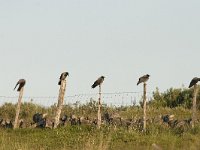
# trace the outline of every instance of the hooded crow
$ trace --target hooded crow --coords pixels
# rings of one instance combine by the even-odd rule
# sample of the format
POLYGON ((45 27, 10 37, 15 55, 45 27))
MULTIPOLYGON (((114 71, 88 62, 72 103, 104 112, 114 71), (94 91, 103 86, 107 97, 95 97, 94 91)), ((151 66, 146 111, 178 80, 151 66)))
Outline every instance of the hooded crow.
POLYGON ((196 77, 194 77, 191 81, 189 87, 190 88, 195 85, 199 80, 200 82, 200 78, 196 77))
POLYGON ((103 82, 105 77, 103 76, 102 76, 98 78, 91 87, 94 88, 97 86, 101 85, 103 82))
POLYGON ((139 82, 138 80, 137 85, 141 84, 140 83, 148 81, 148 80, 150 76, 151 75, 147 74, 139 78, 139 82))
POLYGON ((16 90, 19 91, 20 91, 23 86, 24 88, 25 83, 26 83, 25 79, 20 79, 17 83, 14 89, 15 91, 15 88, 19 85, 18 89, 16 90))
POLYGON ((66 79, 66 77, 70 75, 69 74, 68 72, 63 72, 60 76, 59 80, 58 85, 61 85, 61 81, 66 79))

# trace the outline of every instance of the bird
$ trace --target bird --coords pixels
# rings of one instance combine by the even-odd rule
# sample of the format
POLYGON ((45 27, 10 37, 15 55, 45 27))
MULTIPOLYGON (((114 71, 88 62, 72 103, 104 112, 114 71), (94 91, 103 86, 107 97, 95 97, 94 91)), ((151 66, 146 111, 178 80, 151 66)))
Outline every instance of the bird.
POLYGON ((36 127, 40 128, 44 128, 46 125, 46 118, 47 114, 45 114, 37 113, 33 115, 33 121, 36 125, 36 127))
POLYGON ((61 81, 66 79, 66 77, 70 75, 69 74, 68 72, 63 72, 60 76, 59 80, 58 85, 61 85, 61 81))
POLYGON ((196 77, 194 77, 191 81, 189 87, 190 88, 195 85, 199 80, 200 82, 200 78, 196 77))
POLYGON ((151 75, 147 74, 139 78, 139 82, 138 80, 137 85, 141 84, 140 83, 148 81, 148 80, 150 76, 151 75))
POLYGON ((95 81, 91 87, 94 88, 97 86, 101 85, 103 82, 105 77, 103 76, 100 77, 95 81))
POLYGON ((24 79, 19 79, 19 80, 14 88, 14 91, 17 86, 18 84, 19 86, 17 90, 19 92, 20 91, 23 86, 24 88, 24 86, 26 82, 26 80, 24 79))

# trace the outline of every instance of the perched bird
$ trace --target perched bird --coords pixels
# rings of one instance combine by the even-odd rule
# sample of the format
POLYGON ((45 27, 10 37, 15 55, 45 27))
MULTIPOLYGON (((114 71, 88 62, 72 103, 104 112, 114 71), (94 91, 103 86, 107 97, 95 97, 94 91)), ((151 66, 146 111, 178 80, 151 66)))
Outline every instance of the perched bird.
POLYGON ((47 114, 43 114, 37 113, 33 115, 33 122, 36 123, 36 127, 41 128, 47 127, 46 126, 46 118, 47 114))
POLYGON ((190 88, 195 85, 199 80, 200 82, 200 78, 196 77, 194 77, 191 81, 189 87, 190 88))
POLYGON ((39 121, 43 119, 43 114, 37 113, 33 115, 33 119, 34 123, 38 123, 39 121))
POLYGON ((26 83, 25 79, 20 79, 17 83, 14 89, 14 91, 17 86, 18 84, 19 86, 17 90, 18 91, 20 91, 23 86, 24 88, 25 83, 26 83))
POLYGON ((150 76, 151 75, 147 74, 139 78, 139 82, 138 80, 137 85, 141 84, 140 83, 148 81, 148 80, 150 76))
POLYGON ((102 76, 98 78, 91 87, 94 88, 97 86, 101 85, 103 82, 105 77, 103 76, 102 76))
POLYGON ((66 77, 70 75, 69 74, 68 72, 63 72, 60 76, 59 80, 58 85, 61 85, 61 81, 66 79, 66 77))

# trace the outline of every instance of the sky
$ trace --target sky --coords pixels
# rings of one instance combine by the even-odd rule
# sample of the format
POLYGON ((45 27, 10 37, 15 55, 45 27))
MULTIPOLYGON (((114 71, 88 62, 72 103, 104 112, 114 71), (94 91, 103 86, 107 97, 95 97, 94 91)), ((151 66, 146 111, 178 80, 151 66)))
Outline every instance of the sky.
POLYGON ((96 93, 99 89, 91 89, 91 85, 99 76, 103 75, 106 77, 102 88, 102 92, 142 91, 142 85, 136 86, 139 77, 147 73, 151 75, 147 87, 148 92, 152 92, 158 87, 161 91, 165 91, 171 87, 175 88, 188 87, 189 83, 193 77, 200 76, 199 62, 200 52, 200 0, 151 0, 63 0, 0 0, 0 66, 1 70, 0 79, 0 95, 7 96, 15 96, 19 94, 13 89, 17 81, 21 78, 27 79, 24 94, 28 96, 58 96, 59 87, 57 84, 60 74, 65 71, 69 72, 66 95, 72 95, 82 93, 96 93))

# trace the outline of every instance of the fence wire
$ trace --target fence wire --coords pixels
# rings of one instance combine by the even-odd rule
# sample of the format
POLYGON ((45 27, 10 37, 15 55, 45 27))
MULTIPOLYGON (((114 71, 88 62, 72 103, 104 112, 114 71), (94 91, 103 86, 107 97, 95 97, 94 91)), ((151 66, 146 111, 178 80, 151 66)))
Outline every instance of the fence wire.
MULTIPOLYGON (((107 105, 110 106, 126 106, 139 105, 139 102, 142 101, 143 93, 144 92, 115 92, 113 93, 102 93, 102 103, 107 105)), ((98 93, 86 93, 84 94, 78 94, 67 96, 65 96, 64 100, 64 104, 67 105, 75 105, 73 104, 79 105, 86 104, 86 103, 91 101, 92 100, 97 101, 99 96, 98 93)), ((58 100, 58 96, 23 96, 22 102, 29 102, 40 105, 45 106, 50 106, 56 104, 58 100)), ((13 104, 17 103, 18 100, 18 96, 12 96, 14 97, 6 96, 0 96, 0 105, 2 105, 5 103, 13 103, 13 104)), ((147 93, 147 101, 150 101, 152 96, 152 94, 151 93, 147 93)))

